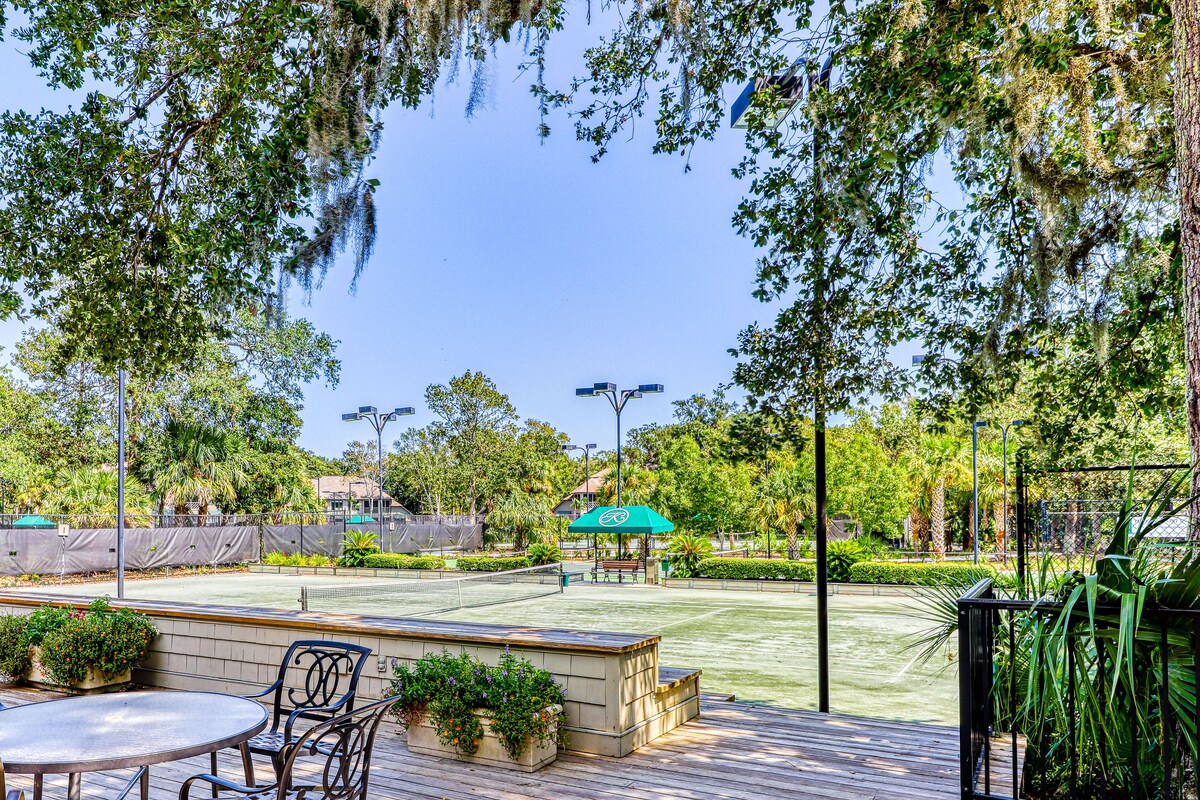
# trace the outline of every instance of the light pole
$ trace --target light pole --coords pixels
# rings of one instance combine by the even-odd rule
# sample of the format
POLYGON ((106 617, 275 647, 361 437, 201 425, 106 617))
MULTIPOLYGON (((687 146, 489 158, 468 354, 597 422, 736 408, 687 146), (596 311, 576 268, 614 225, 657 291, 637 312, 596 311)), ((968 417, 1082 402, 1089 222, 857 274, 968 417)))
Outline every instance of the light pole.
MULTIPOLYGON (((589 443, 582 446, 571 444, 563 444, 561 449, 565 452, 580 450, 584 452, 585 458, 585 477, 584 486, 585 494, 590 494, 590 481, 591 477, 590 468, 590 452, 599 446, 595 443, 589 443)), ((590 508, 586 508, 585 511, 590 511, 590 508)), ((585 506, 587 501, 585 499, 585 506)))
POLYGON ((117 599, 124 599, 125 559, 125 479, 126 475, 125 442, 126 433, 125 400, 126 374, 124 369, 118 369, 118 466, 117 530, 117 599))
MULTIPOLYGON (((828 634, 827 497, 826 444, 827 405, 824 398, 825 378, 829 368, 819 356, 814 365, 818 388, 813 397, 815 525, 817 597, 818 707, 820 713, 829 713, 829 638, 828 634)), ((820 61, 800 57, 793 62, 786 73, 751 82, 731 108, 731 123, 735 128, 748 125, 744 114, 751 106, 755 92, 768 86, 776 86, 780 97, 784 102, 783 112, 765 120, 766 126, 777 127, 806 93, 809 97, 816 87, 829 91, 834 59, 840 52, 840 47, 820 61)), ((823 259, 823 249, 819 247, 813 250, 818 258, 809 321, 814 330, 824 331, 828 324, 825 318, 825 292, 828 280, 823 259)), ((822 123, 814 132, 811 145, 815 195, 819 196, 823 191, 821 164, 824 128, 822 123)))
POLYGON ((413 415, 415 411, 413 407, 397 407, 393 411, 380 414, 375 406, 363 406, 358 408, 357 412, 342 414, 342 421, 347 422, 355 422, 361 420, 367 420, 377 432, 378 477, 378 498, 377 513, 379 529, 379 542, 381 550, 385 550, 382 505, 384 480, 382 442, 382 432, 388 422, 401 416, 413 415))
POLYGON ((1010 538, 1008 534, 1008 518, 1007 513, 1008 509, 1007 450, 1007 440, 1010 428, 1022 427, 1026 422, 1021 419, 1016 419, 1002 427, 1002 491, 1003 523, 1005 534, 1003 552, 1004 560, 1007 564, 1007 552, 1008 542, 1010 538))
POLYGON ((662 393, 664 389, 663 384, 642 384, 635 389, 618 390, 616 383, 595 383, 592 387, 577 389, 575 393, 577 397, 592 397, 603 395, 608 399, 616 415, 617 451, 617 507, 622 507, 622 452, 621 429, 621 414, 628 400, 632 398, 640 398, 645 394, 662 393))
POLYGON ((987 421, 977 421, 972 422, 972 455, 973 477, 973 498, 972 509, 973 521, 973 560, 976 565, 979 561, 979 517, 978 494, 978 429, 990 426, 987 421))

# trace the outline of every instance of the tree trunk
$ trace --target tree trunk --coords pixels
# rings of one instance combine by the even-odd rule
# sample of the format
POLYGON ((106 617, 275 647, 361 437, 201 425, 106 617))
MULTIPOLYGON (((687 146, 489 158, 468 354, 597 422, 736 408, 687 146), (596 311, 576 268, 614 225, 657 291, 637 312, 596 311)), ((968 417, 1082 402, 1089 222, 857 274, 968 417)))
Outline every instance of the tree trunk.
MULTIPOLYGON (((1175 84, 1174 104, 1183 268, 1185 354, 1187 420, 1192 466, 1200 465, 1200 5, 1194 0, 1175 0, 1173 7, 1175 84)), ((1200 515, 1194 506, 1191 512, 1193 538, 1200 538, 1200 515)), ((1200 495, 1200 470, 1192 469, 1192 495, 1200 495)))
POLYGON ((930 525, 931 545, 935 554, 939 559, 944 557, 946 549, 945 522, 945 493, 946 481, 944 477, 939 477, 934 486, 931 507, 931 518, 930 525))
POLYGON ((802 523, 798 521, 786 531, 787 558, 793 560, 798 557, 797 541, 799 528, 802 523))
POLYGON ((1003 502, 998 502, 993 505, 992 517, 995 522, 995 547, 997 552, 1001 554, 1006 554, 1006 525, 1008 521, 1004 519, 1003 502))

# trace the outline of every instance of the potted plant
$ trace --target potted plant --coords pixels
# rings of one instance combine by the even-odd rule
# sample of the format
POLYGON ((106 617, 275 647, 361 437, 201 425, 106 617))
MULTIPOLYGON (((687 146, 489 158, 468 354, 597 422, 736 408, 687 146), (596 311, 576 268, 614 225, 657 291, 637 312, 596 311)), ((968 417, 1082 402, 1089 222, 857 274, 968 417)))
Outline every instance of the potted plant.
POLYGON ((108 690, 130 682, 132 668, 146 657, 157 630, 145 615, 126 609, 114 610, 105 598, 95 600, 86 610, 45 606, 27 616, 7 616, 0 619, 0 670, 13 678, 22 678, 37 686, 81 693, 108 690))
POLYGON ((397 718, 407 729, 407 747, 413 752, 532 772, 556 760, 558 747, 565 744, 565 733, 561 727, 565 693, 549 673, 511 654, 506 648, 497 666, 491 667, 467 653, 456 657, 446 652, 427 655, 411 664, 395 663, 390 693, 400 698, 393 710, 397 718))

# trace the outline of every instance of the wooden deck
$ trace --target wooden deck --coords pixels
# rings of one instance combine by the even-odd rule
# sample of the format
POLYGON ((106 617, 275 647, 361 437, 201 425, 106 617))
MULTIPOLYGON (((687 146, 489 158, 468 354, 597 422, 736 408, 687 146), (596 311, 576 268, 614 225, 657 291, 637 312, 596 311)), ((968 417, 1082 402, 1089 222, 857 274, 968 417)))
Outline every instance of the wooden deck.
MULTIPOLYGON (((958 797, 958 729, 748 705, 707 698, 700 717, 621 759, 572 754, 561 755, 556 763, 532 775, 465 765, 458 762, 408 754, 402 729, 387 722, 378 743, 371 778, 371 800, 431 800, 545 798, 597 800, 672 798, 722 798, 726 800, 930 800, 958 797)), ((174 800, 183 777, 208 770, 206 757, 152 767, 152 799, 174 800)), ((84 776, 83 797, 108 798, 125 784, 120 773, 84 776)), ((48 699, 55 695, 23 689, 0 690, 0 702, 18 704, 48 699)), ((66 796, 66 782, 63 776, 47 776, 47 799, 66 796)), ((231 778, 240 774, 235 757, 223 754, 221 772, 231 778)), ((8 788, 30 789, 29 776, 9 775, 8 788)))

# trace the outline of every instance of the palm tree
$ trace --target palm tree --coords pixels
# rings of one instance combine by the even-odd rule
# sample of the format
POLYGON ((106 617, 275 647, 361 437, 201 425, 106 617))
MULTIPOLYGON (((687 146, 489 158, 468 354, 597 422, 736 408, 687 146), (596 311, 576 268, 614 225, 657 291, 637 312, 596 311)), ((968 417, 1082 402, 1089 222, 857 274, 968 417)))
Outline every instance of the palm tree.
MULTIPOLYGON (((656 477, 650 470, 633 465, 622 465, 622 504, 627 505, 648 505, 657 485, 656 477)), ((601 505, 615 505, 617 496, 616 470, 609 472, 598 494, 601 505)))
POLYGON ((211 503, 234 500, 238 489, 246 484, 249 465, 243 453, 240 441, 208 426, 182 423, 172 420, 166 426, 163 457, 154 479, 155 489, 160 499, 160 506, 171 501, 177 515, 187 515, 188 503, 193 500, 197 501, 200 524, 204 524, 211 503))
POLYGON ((919 467, 925 483, 931 486, 930 519, 930 538, 935 555, 939 558, 944 557, 946 550, 946 529, 945 508, 946 490, 956 485, 963 475, 963 445, 957 438, 939 434, 925 434, 922 438, 919 449, 920 458, 919 467))
MULTIPOLYGON (((68 515, 72 517, 71 522, 76 527, 115 527, 117 518, 118 478, 116 472, 99 469, 77 469, 60 473, 55 477, 53 489, 47 493, 39 508, 42 513, 68 515)), ((125 495, 125 508, 127 515, 127 524, 131 527, 143 527, 149 525, 150 498, 138 481, 131 476, 126 478, 125 495)))
POLYGON ((797 538, 798 531, 804 520, 815 513, 815 487, 812 478, 799 466, 794 465, 775 470, 761 482, 758 500, 753 515, 757 523, 764 528, 769 527, 780 531, 785 535, 789 560, 798 556, 797 538))
POLYGON ((512 536, 514 550, 523 551, 532 543, 536 542, 540 533, 550 526, 553 517, 548 501, 542 496, 533 496, 517 490, 496 501, 493 508, 487 515, 486 520, 489 526, 507 533, 512 536))

